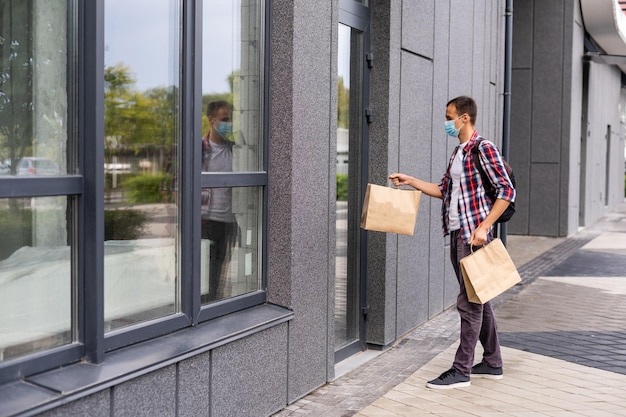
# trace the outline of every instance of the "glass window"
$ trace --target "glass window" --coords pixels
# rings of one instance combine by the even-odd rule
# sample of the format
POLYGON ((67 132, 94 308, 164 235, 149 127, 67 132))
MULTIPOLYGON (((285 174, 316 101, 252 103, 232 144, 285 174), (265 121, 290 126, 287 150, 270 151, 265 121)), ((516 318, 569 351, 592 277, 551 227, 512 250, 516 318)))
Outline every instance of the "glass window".
POLYGON ((263 189, 259 187, 224 187, 224 183, 240 174, 263 171, 263 153, 262 107, 263 99, 262 56, 263 17, 261 0, 235 0, 229 1, 207 0, 203 2, 203 62, 202 85, 204 111, 203 120, 203 136, 197 147, 202 148, 202 169, 203 183, 201 203, 202 231, 201 284, 203 304, 259 290, 261 286, 260 259, 261 249, 262 201, 263 189), (233 173, 227 178, 223 178, 223 173, 233 173))
POLYGON ((73 214, 67 197, 40 197, 38 198, 0 199, 0 284, 0 358, 5 360, 59 346, 72 342, 72 308, 71 227, 73 214))
MULTIPOLYGON (((137 324, 149 329, 140 339, 170 331, 165 322, 184 327, 186 320, 175 313, 196 313, 198 298, 205 304, 260 291, 262 287, 262 239, 265 185, 263 108, 264 0, 203 1, 203 62, 202 89, 204 109, 193 116, 203 119, 203 132, 183 143, 182 125, 182 102, 193 103, 195 91, 182 92, 182 74, 191 74, 195 57, 183 54, 183 0, 104 0, 104 16, 91 14, 98 8, 84 1, 85 14, 104 21, 104 67, 97 71, 103 73, 104 137, 93 133, 96 101, 90 92, 93 85, 85 84, 85 95, 78 95, 79 61, 88 69, 93 55, 79 56, 77 46, 77 0, 0 0, 0 183, 0 362, 0 369, 9 368, 31 374, 97 353, 136 341, 122 330, 137 324), (191 272, 201 268, 201 275, 181 274, 181 247, 202 250, 201 263, 186 267, 191 272), (94 207, 102 213, 104 234, 103 251, 94 252, 96 238, 87 229, 98 216, 83 209, 94 207), (79 147, 103 150, 104 160, 97 167, 105 181, 93 185, 95 175, 91 170, 81 179, 80 166, 91 167, 97 152, 79 152, 79 147), (201 171, 201 185, 187 186, 183 197, 179 195, 181 181, 197 180, 190 170, 181 180, 181 166, 201 171), (102 322, 101 311, 93 311, 87 303, 104 300, 104 336, 92 324, 102 322), (26 361, 11 359, 60 347, 46 354, 46 360, 26 361), (194 217, 202 222, 201 238, 192 242, 191 221, 194 217), (184 291, 184 300, 198 281, 201 289, 189 305, 181 305, 184 291), (85 131, 79 143, 78 99, 87 107, 81 108, 85 131), (181 161, 192 153, 187 145, 193 145, 202 158, 181 161), (186 204, 197 199, 195 192, 202 193, 202 208, 186 204), (95 198, 82 187, 94 187, 104 198, 95 198), (181 321, 154 320, 174 315, 181 321), (79 264, 83 259, 97 260, 87 265, 79 264), (102 283, 104 292, 94 295, 102 283), (103 276, 96 269, 102 262, 103 276)), ((203 309, 200 320, 260 302, 262 292, 219 307, 203 309)), ((83 46, 97 52, 92 35, 83 46)))
POLYGON ((68 129, 72 126, 68 119, 68 64, 68 49, 71 45, 72 36, 68 33, 68 10, 72 10, 71 2, 57 0, 49 1, 33 1, 13 0, 0 2, 0 175, 54 175, 65 174, 67 169, 68 129))
MULTIPOLYGON (((201 280, 202 302, 209 302, 232 297, 258 290, 261 282, 260 265, 260 237, 258 232, 261 228, 261 209, 262 189, 257 187, 242 187, 238 188, 202 188, 203 197, 220 198, 220 194, 228 194, 232 204, 232 221, 212 220, 220 216, 208 215, 202 220, 201 267, 201 280)), ((204 208, 215 207, 210 203, 202 206, 204 208)))
POLYGON ((104 216, 105 220, 104 283, 105 322, 107 331, 164 316, 180 311, 180 282, 178 249, 179 235, 178 193, 180 134, 180 117, 181 5, 179 0, 146 0, 129 2, 125 0, 105 0, 105 163, 103 168, 105 176, 104 216))
POLYGON ((216 127, 211 138, 216 140, 215 133, 221 132, 220 137, 236 144, 232 149, 233 159, 232 171, 258 171, 263 169, 262 160, 262 105, 261 94, 263 90, 262 69, 262 12, 260 0, 205 0, 203 4, 203 68, 202 77, 203 109, 205 113, 203 120, 203 130, 205 137, 211 133, 211 126, 216 127), (207 114, 210 104, 222 101, 228 103, 231 107, 229 122, 207 114))
POLYGON ((360 257, 361 245, 359 232, 361 191, 363 140, 362 118, 363 110, 363 77, 362 65, 364 33, 356 29, 340 23, 338 35, 337 138, 337 162, 336 166, 337 180, 336 222, 335 305, 335 344, 336 358, 342 358, 348 352, 353 352, 355 347, 360 349, 360 328, 362 324, 361 301, 362 276, 360 266, 360 257))
MULTIPOLYGON (((76 40, 75 2, 63 0, 5 0, 0 3, 0 176, 28 177, 33 195, 27 198, 8 198, 13 190, 0 186, 0 361, 69 344, 76 340, 75 323, 74 277, 73 264, 75 244, 73 198, 68 196, 38 197, 36 190, 47 191, 37 176, 73 174, 73 157, 68 159, 68 149, 75 149, 76 143, 76 64, 74 60, 76 40)), ((60 179, 60 190, 66 183, 60 179)))

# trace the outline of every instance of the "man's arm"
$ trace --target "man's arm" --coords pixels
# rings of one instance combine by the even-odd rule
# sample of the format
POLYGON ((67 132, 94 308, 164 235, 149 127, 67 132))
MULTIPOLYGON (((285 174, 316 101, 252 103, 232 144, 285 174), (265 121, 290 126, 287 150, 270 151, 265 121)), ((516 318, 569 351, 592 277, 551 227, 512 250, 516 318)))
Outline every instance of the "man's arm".
POLYGON ((482 166, 490 181, 497 189, 496 199, 488 215, 470 235, 470 244, 477 246, 481 246, 485 244, 487 239, 487 234, 493 225, 514 199, 516 194, 515 190, 507 174, 499 152, 495 146, 487 141, 483 141, 476 146, 484 144, 482 152, 479 152, 479 158, 483 159, 484 163, 482 166))
POLYGON ((489 180, 497 189, 496 198, 508 201, 514 201, 516 192, 510 179, 507 174, 501 155, 495 146, 487 140, 476 146, 480 146, 484 143, 482 151, 479 151, 479 157, 483 162, 482 167, 489 180))
POLYGON ((394 173, 389 176, 389 178, 395 186, 409 185, 417 190, 421 191, 429 196, 441 199, 442 195, 441 191, 438 185, 434 183, 430 183, 404 174, 398 173, 394 173))
POLYGON ((487 216, 473 232, 471 233, 469 243, 475 246, 483 246, 487 241, 487 234, 495 222, 507 208, 510 203, 509 201, 501 199, 496 199, 496 200, 487 216))

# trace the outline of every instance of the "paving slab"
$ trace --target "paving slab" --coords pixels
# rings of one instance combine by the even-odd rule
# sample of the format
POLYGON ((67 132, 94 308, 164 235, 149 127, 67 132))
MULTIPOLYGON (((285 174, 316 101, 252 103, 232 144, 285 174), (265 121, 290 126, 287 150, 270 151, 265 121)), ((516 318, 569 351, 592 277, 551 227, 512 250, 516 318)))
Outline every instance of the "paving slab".
MULTIPOLYGON (((507 240, 509 251, 522 277, 522 282, 494 301, 505 366, 503 380, 473 379, 470 387, 450 390, 431 390, 424 384, 451 366, 458 341, 458 313, 453 309, 444 312, 413 331, 391 348, 281 411, 276 416, 372 417, 381 416, 626 416, 626 258, 626 202, 595 224, 566 239, 509 236, 507 240)), ((482 352, 478 346, 476 356, 478 362, 482 352)))
MULTIPOLYGON (((501 348, 506 365, 503 380, 473 379, 471 387, 445 390, 433 390, 425 387, 425 383, 433 377, 433 371, 451 363, 457 346, 456 342, 435 358, 429 366, 424 366, 384 395, 354 415, 358 417, 395 416, 533 416, 621 416, 626 415, 626 396, 621 395, 626 384, 626 375, 582 365, 508 347, 501 348)), ((483 353, 477 348, 477 356, 483 353)))

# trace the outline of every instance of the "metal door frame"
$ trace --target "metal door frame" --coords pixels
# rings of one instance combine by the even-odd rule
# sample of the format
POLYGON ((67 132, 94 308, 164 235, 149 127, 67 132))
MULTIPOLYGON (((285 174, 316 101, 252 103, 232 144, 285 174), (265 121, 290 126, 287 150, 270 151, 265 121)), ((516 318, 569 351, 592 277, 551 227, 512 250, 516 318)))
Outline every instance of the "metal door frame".
MULTIPOLYGON (((362 128, 360 186, 360 203, 364 198, 368 176, 369 146, 369 124, 371 119, 369 109, 369 72, 371 68, 370 17, 370 11, 368 7, 353 0, 339 0, 339 23, 350 27, 363 33, 362 80, 362 99, 361 108, 363 112, 362 117, 362 128)), ((340 349, 335 352, 335 363, 347 358, 366 349, 366 322, 368 309, 367 302, 367 290, 366 286, 367 266, 366 258, 367 250, 367 235, 365 231, 359 229, 359 312, 359 335, 356 341, 340 349)))

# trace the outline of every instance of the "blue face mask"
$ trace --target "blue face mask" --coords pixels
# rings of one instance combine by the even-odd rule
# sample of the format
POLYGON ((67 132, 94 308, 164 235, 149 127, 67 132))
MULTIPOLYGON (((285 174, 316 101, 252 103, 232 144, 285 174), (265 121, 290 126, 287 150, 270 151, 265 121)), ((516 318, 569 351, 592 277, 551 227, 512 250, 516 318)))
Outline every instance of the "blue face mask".
MULTIPOLYGON (((460 130, 460 128, 459 129, 455 128, 455 121, 459 119, 463 116, 459 116, 457 119, 453 120, 446 120, 444 123, 444 127, 447 134, 448 135, 454 137, 458 137, 460 130)), ((464 124, 464 122, 461 127, 462 128, 464 124)))
POLYGON ((216 128, 217 133, 223 138, 225 139, 226 138, 232 134, 233 128, 232 122, 225 122, 221 121, 216 128))

